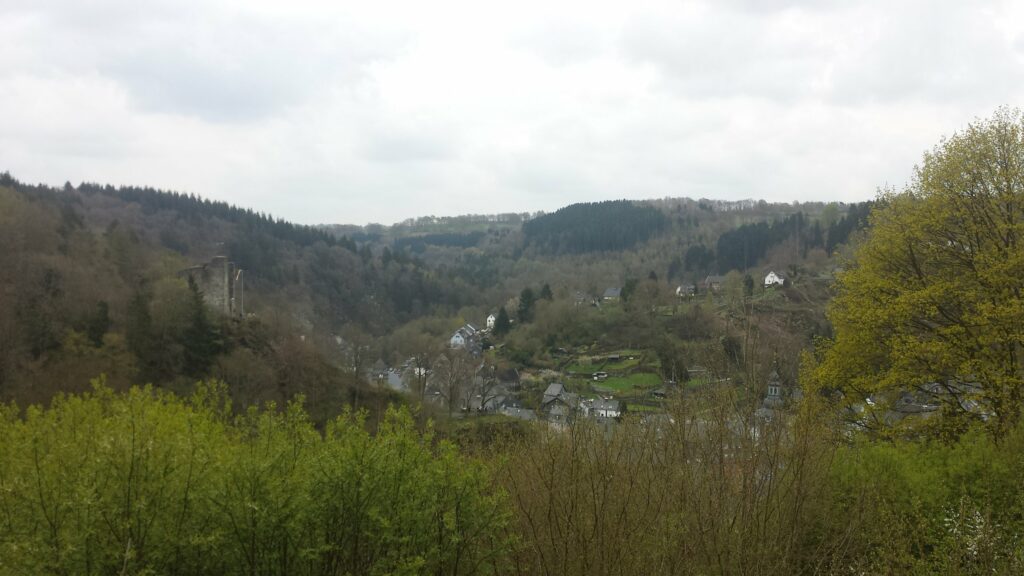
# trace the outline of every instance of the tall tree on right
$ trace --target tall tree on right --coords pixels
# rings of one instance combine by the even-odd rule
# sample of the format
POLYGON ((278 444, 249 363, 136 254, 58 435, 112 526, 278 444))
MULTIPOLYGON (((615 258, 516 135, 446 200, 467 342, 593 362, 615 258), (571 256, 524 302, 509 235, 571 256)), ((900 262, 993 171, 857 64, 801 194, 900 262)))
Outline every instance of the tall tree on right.
POLYGON ((869 426, 886 424, 885 414, 908 393, 930 392, 934 402, 940 403, 944 418, 909 420, 929 423, 939 435, 950 437, 981 421, 998 439, 1019 419, 1024 399, 1024 156, 1024 113, 1003 108, 990 119, 975 122, 929 151, 905 191, 883 191, 870 217, 869 233, 837 280, 837 294, 828 313, 836 332, 833 340, 827 343, 812 376, 815 384, 831 391, 840 391, 845 401, 869 406, 860 421, 869 426))
POLYGON ((188 282, 191 306, 189 323, 183 336, 184 365, 183 369, 186 375, 196 378, 206 375, 214 359, 219 351, 219 341, 216 328, 209 318, 205 303, 202 294, 193 278, 189 277, 188 282))
POLYGON ((480 366, 471 355, 463 349, 453 349, 449 348, 441 353, 435 361, 432 372, 433 381, 437 391, 444 400, 448 408, 449 417, 453 414, 456 408, 469 408, 466 403, 465 392, 470 389, 475 375, 480 366))
POLYGON ((505 308, 501 307, 497 315, 494 328, 494 335, 501 336, 508 333, 511 328, 511 320, 505 308))
POLYGON ((525 323, 532 320, 536 298, 535 294, 531 288, 528 287, 523 289, 520 295, 517 316, 520 323, 525 323))

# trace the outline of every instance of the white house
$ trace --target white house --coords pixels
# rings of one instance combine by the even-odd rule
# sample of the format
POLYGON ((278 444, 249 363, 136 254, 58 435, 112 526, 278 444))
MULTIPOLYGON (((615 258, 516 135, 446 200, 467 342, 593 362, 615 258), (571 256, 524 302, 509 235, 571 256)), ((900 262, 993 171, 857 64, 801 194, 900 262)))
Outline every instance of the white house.
POLYGON ((764 279, 764 287, 779 286, 783 286, 785 282, 785 277, 772 271, 769 271, 766 275, 764 279))
POLYGON ((449 344, 450 348, 462 348, 469 349, 473 347, 477 340, 477 329, 470 324, 466 324, 455 332, 450 339, 449 344))
POLYGON ((486 320, 486 328, 489 330, 493 330, 495 326, 496 322, 496 318, 497 318, 495 314, 490 314, 486 320))
POLYGON ((452 348, 464 348, 466 344, 466 338, 463 332, 461 330, 454 333, 450 340, 449 346, 452 348))
POLYGON ((678 286, 676 290, 676 297, 682 298, 690 296, 694 296, 696 293, 696 285, 692 284, 684 284, 678 286))

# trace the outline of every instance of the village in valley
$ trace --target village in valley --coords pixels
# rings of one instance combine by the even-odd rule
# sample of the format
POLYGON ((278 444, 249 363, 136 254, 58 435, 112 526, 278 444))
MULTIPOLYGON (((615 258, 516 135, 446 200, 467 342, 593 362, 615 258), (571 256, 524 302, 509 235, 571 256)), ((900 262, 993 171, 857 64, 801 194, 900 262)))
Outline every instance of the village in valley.
MULTIPOLYGON (((655 350, 638 348, 602 349, 597 346, 552 349, 553 366, 541 368, 518 367, 497 361, 504 346, 495 337, 499 322, 515 322, 491 312, 480 326, 466 322, 435 348, 444 350, 432 363, 412 358, 393 368, 378 358, 361 377, 379 387, 414 396, 454 418, 502 417, 521 421, 546 423, 553 428, 563 428, 582 418, 610 426, 631 412, 648 421, 667 420, 666 405, 674 396, 731 383, 732 377, 698 364, 685 367, 683 372, 665 370, 655 350)), ((902 390, 897 398, 867 398, 851 405, 846 415, 849 426, 869 428, 874 424, 892 425, 907 417, 926 419, 936 415, 944 402, 973 393, 972 383, 931 383, 923 388, 902 390)), ((243 316, 243 270, 220 255, 205 263, 181 270, 177 275, 193 283, 207 306, 228 318, 243 316)), ((757 422, 770 422, 803 398, 801 388, 780 374, 779 365, 788 360, 775 357, 764 376, 746 388, 757 422)), ((699 296, 712 303, 721 302, 728 281, 725 275, 707 275, 702 282, 677 285, 674 291, 678 306, 661 312, 674 314, 679 305, 700 305, 699 296)), ((596 297, 577 290, 573 295, 573 306, 599 309, 622 306, 623 287, 609 287, 596 297)), ((776 292, 792 286, 785 275, 769 268, 763 276, 760 298, 778 296, 776 292)), ((336 335, 335 342, 349 356, 355 345, 336 335)), ((962 408, 988 418, 976 403, 962 408)))
MULTIPOLYGON (((648 420, 668 419, 664 404, 675 395, 730 381, 729 377, 716 374, 699 365, 687 366, 684 373, 667 376, 656 353, 649 349, 600 349, 588 345, 571 349, 557 348, 551 352, 557 364, 550 368, 507 368, 501 371, 494 360, 502 351, 494 336, 499 313, 490 313, 481 325, 466 323, 453 332, 445 345, 443 357, 460 356, 466 360, 462 375, 449 375, 449 362, 442 360, 445 368, 425 367, 412 358, 397 367, 390 367, 382 360, 376 361, 367 372, 369 381, 402 393, 416 394, 417 382, 424 382, 423 401, 460 418, 499 416, 526 421, 544 422, 555 428, 564 427, 579 418, 612 425, 630 412, 648 420)), ((769 420, 776 411, 783 410, 800 397, 799 389, 773 369, 764 382, 756 387, 764 393, 756 415, 769 420)), ((725 276, 710 275, 698 284, 680 284, 674 291, 679 302, 685 305, 700 297, 719 299, 724 288, 725 276)), ((621 306, 622 287, 609 287, 596 297, 577 290, 573 295, 574 305, 596 308, 621 306)), ((786 276, 769 269, 762 278, 765 291, 781 289, 786 285, 786 276)))

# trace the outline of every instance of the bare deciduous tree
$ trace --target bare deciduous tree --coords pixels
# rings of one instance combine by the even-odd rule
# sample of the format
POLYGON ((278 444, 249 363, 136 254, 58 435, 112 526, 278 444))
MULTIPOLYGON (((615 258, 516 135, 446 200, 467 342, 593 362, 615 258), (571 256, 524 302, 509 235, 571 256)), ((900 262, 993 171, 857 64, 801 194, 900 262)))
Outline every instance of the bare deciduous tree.
POLYGON ((433 366, 432 382, 448 407, 449 415, 453 413, 455 407, 463 397, 465 390, 469 388, 478 365, 472 355, 462 349, 457 348, 444 350, 437 358, 433 366))

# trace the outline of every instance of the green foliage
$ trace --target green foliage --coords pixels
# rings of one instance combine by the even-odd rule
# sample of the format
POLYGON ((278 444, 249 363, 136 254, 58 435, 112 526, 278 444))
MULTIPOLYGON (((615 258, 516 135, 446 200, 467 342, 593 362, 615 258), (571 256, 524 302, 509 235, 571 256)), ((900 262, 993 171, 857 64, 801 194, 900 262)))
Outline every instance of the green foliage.
POLYGON ((437 277, 398 254, 384 267, 375 258, 365 263, 348 242, 307 227, 297 227, 243 210, 161 191, 90 186, 53 188, 26 185, 0 173, 0 290, 5 306, 0 307, 0 399, 45 403, 58 391, 82 391, 95 374, 106 373, 117 390, 144 383, 181 391, 214 369, 231 380, 232 392, 241 403, 286 399, 299 391, 317 400, 315 414, 320 423, 337 414, 343 405, 382 397, 332 365, 330 337, 347 324, 372 325, 375 335, 392 328, 398 319, 423 314, 436 307, 457 309, 466 284, 437 277), (207 261, 211 249, 222 250, 245 269, 245 301, 259 318, 225 318, 200 306, 200 297, 176 274, 186 267, 207 261), (93 351, 81 348, 79 335, 92 345, 93 351), (311 341, 295 343, 301 330, 311 341), (452 291, 444 295, 438 287, 452 285, 452 291))
POLYGON ((189 276, 188 283, 190 295, 190 320, 188 326, 183 335, 183 344, 184 360, 183 373, 196 379, 206 375, 218 351, 218 337, 215 328, 208 318, 208 312, 202 294, 194 280, 189 276))
POLYGON ((741 343, 734 335, 726 335, 719 338, 723 353, 728 360, 735 364, 739 364, 742 360, 743 352, 741 343))
POLYGON ((840 450, 830 471, 829 517, 846 520, 827 523, 827 531, 832 538, 844 533, 846 552, 838 559, 822 559, 848 571, 936 574, 1014 574, 1024 569, 1022 477, 1024 464, 1019 457, 1023 438, 1019 426, 998 445, 990 436, 974 431, 954 443, 897 441, 893 443, 862 441, 840 450))
MULTIPOLYGON (((842 219, 831 224, 826 233, 818 220, 812 222, 802 211, 771 222, 767 221, 746 224, 725 232, 718 238, 716 254, 719 272, 724 274, 730 270, 745 270, 757 264, 771 248, 789 240, 795 240, 801 258, 806 258, 809 249, 826 248, 829 254, 839 245, 846 242, 851 234, 865 226, 871 203, 856 203, 851 205, 842 219)), ((695 260, 707 254, 699 251, 694 256, 695 260)))
MULTIPOLYGON (((833 216, 830 209, 822 216, 827 225, 825 248, 830 256, 839 245, 846 243, 853 233, 866 227, 868 223, 868 216, 874 204, 873 202, 864 202, 850 205, 846 214, 841 219, 830 221, 833 216)), ((828 208, 834 207, 831 203, 828 208)))
POLYGON ((627 278, 621 289, 620 296, 623 302, 629 302, 636 290, 639 283, 636 278, 627 278))
POLYGON ((501 307, 498 312, 495 320, 494 331, 494 335, 500 336, 507 334, 511 327, 511 321, 505 307, 501 307))
POLYGON ((838 276, 837 293, 829 313, 836 334, 814 376, 817 385, 843 391, 849 401, 862 401, 868 395, 876 396, 876 408, 867 418, 885 413, 903 391, 917 391, 934 382, 948 391, 940 401, 945 417, 928 423, 944 436, 955 435, 990 412, 986 425, 998 436, 1017 420, 1024 404, 1024 369, 1020 358, 1024 337, 1024 247, 1021 243, 1024 221, 1024 115, 1019 111, 1002 110, 991 119, 971 125, 927 154, 911 185, 902 193, 886 193, 871 217, 871 231, 846 271, 838 276))
POLYGON ((664 378, 679 383, 688 380, 688 374, 682 344, 679 340, 671 336, 666 335, 659 339, 655 345, 654 349, 659 361, 661 374, 664 378))
POLYGON ((781 427, 747 431, 734 425, 737 414, 728 410, 735 398, 725 397, 670 407, 671 421, 645 420, 628 416, 611 430, 582 420, 564 430, 546 432, 512 446, 500 464, 501 477, 512 495, 518 529, 524 540, 516 555, 519 573, 580 575, 599 574, 791 574, 814 573, 813 543, 821 484, 822 444, 801 432, 802 443, 791 443, 781 427))
POLYGON ((630 248, 663 231, 668 226, 668 220, 664 213, 652 206, 624 200, 575 204, 560 209, 556 212, 529 220, 523 224, 523 233, 526 246, 534 246, 541 252, 559 254, 622 250, 630 248))
POLYGON ((150 309, 149 295, 140 288, 136 288, 128 303, 127 310, 127 320, 125 328, 126 341, 129 349, 139 360, 147 374, 152 374, 152 367, 156 361, 155 357, 158 352, 153 337, 153 324, 150 309))
POLYGON ((544 283, 540 291, 539 298, 549 301, 552 301, 554 297, 550 286, 548 283, 544 283))
POLYGON ((104 301, 97 302, 96 312, 88 318, 86 328, 86 333, 90 341, 94 346, 98 347, 102 345, 104 336, 110 328, 111 322, 109 315, 109 307, 108 303, 104 301))
POLYGON ((700 273, 705 273, 709 271, 714 260, 714 253, 702 244, 694 244, 687 249, 684 260, 684 266, 685 270, 700 273))
POLYGON ((426 250, 426 245, 444 246, 464 248, 468 248, 477 245, 484 236, 484 232, 480 231, 475 231, 467 233, 439 233, 410 236, 399 238, 394 241, 394 245, 396 249, 404 249, 408 248, 415 253, 421 253, 426 250))
POLYGON ((458 455, 452 446, 417 432, 409 412, 391 410, 375 436, 368 433, 362 415, 346 413, 318 434, 299 405, 250 411, 233 420, 223 385, 204 386, 188 401, 147 388, 117 394, 99 384, 93 393, 57 398, 50 409, 30 408, 22 420, 12 407, 0 411, 0 574, 337 574, 490 573, 500 566, 510 545, 504 531, 509 515, 503 495, 492 488, 486 470, 478 463, 458 455))
POLYGON ((536 298, 532 289, 528 287, 522 290, 519 297, 519 301, 517 313, 517 318, 521 324, 531 321, 533 317, 534 307, 536 302, 536 298))

